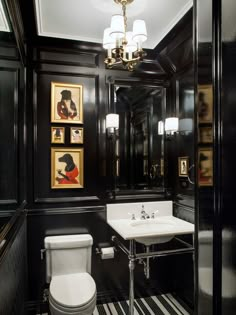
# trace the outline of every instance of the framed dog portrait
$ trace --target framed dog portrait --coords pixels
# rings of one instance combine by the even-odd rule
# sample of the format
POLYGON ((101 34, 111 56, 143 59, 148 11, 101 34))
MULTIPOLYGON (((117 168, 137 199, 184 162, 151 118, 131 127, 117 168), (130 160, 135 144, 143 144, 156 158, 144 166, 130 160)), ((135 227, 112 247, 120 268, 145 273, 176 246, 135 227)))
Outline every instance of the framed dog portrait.
POLYGON ((84 188, 84 155, 83 148, 57 148, 53 147, 55 148, 51 148, 51 188, 53 189, 68 188, 66 189, 75 188, 84 188))
POLYGON ((206 147, 202 148, 199 148, 198 151, 198 165, 199 163, 198 172, 198 182, 199 186, 212 186, 213 184, 213 149, 212 147, 204 148, 206 147))
POLYGON ((201 126, 200 128, 199 126, 199 143, 213 143, 213 128, 211 127, 206 127, 201 126))
POLYGON ((199 85, 198 88, 198 115, 199 123, 212 123, 213 117, 213 96, 212 85, 199 85))
POLYGON ((65 140, 65 128, 63 127, 51 127, 51 143, 53 143, 64 144, 65 140))
POLYGON ((188 176, 189 164, 189 157, 179 157, 178 160, 178 168, 179 172, 178 172, 180 177, 186 177, 188 176))
POLYGON ((70 143, 73 144, 83 144, 83 128, 77 127, 71 127, 70 130, 70 143))
POLYGON ((83 123, 83 89, 82 85, 74 84, 51 82, 51 122, 56 123, 83 123))

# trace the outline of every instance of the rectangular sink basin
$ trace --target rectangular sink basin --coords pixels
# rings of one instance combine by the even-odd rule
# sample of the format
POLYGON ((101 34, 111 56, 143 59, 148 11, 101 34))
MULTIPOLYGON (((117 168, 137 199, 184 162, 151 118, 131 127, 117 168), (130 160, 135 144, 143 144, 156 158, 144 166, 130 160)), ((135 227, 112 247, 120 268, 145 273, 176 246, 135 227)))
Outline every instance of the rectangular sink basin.
POLYGON ((134 240, 147 246, 154 244, 163 243, 167 242, 177 235, 186 234, 194 234, 194 225, 190 223, 172 216, 168 216, 154 219, 136 220, 127 219, 113 220, 108 220, 108 223, 123 239, 128 240, 134 239, 134 240))
POLYGON ((154 218, 140 219, 140 210, 141 206, 139 203, 115 205, 108 205, 107 222, 124 240, 134 240, 147 246, 149 246, 153 244, 164 243, 169 241, 177 235, 190 234, 194 234, 194 225, 184 220, 177 218, 172 215, 172 206, 167 202, 155 202, 151 203, 144 203, 149 215, 157 209, 159 210, 158 215, 154 218), (135 220, 131 220, 129 213, 135 213, 135 220))
MULTIPOLYGON (((145 234, 145 233, 148 228, 149 233, 158 231, 159 232, 164 232, 173 230, 174 226, 176 223, 169 219, 160 218, 156 218, 157 219, 132 220, 131 220, 130 224, 131 228, 138 230, 141 234, 145 234)), ((145 237, 136 237, 135 240, 140 243, 145 244, 143 245, 149 246, 153 244, 162 243, 170 241, 174 236, 174 234, 172 235, 159 236, 145 237)))

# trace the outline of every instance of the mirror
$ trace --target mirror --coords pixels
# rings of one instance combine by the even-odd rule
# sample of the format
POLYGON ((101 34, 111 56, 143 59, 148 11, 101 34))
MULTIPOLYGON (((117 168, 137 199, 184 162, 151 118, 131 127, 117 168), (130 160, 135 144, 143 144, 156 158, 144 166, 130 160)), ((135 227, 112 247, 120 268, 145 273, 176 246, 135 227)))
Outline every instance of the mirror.
POLYGON ((23 104, 22 98, 22 92, 23 73, 19 50, 10 20, 8 12, 4 1, 0 1, 0 124, 1 128, 0 137, 1 148, 0 161, 0 171, 1 175, 0 186, 1 195, 0 202, 0 232, 19 206, 20 204, 20 199, 21 187, 19 190, 19 169, 23 169, 18 165, 19 153, 19 142, 22 141, 20 136, 21 130, 19 126, 19 122, 22 118, 20 115, 20 108, 24 107, 19 105, 23 104))
POLYGON ((114 148, 114 158, 109 161, 114 164, 114 191, 115 195, 130 194, 137 192, 146 194, 155 192, 164 193, 164 138, 163 129, 159 130, 161 125, 164 120, 165 112, 165 88, 156 85, 144 84, 140 82, 131 81, 129 82, 116 82, 110 87, 111 95, 111 110, 119 115, 119 128, 116 132, 113 144, 114 148))

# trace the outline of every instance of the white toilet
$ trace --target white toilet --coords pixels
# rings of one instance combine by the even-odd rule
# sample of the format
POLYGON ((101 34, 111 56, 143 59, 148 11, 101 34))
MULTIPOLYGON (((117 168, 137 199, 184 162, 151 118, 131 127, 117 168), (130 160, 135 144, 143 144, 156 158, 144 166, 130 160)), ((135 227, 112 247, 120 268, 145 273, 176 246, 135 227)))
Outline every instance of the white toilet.
POLYGON ((79 235, 74 235, 52 236, 44 238, 44 243, 46 251, 46 279, 47 283, 50 283, 49 292, 49 303, 51 315, 65 315, 69 314, 78 315, 92 315, 96 305, 96 285, 90 274, 91 272, 91 249, 93 242, 92 236, 88 234, 83 234, 79 235))

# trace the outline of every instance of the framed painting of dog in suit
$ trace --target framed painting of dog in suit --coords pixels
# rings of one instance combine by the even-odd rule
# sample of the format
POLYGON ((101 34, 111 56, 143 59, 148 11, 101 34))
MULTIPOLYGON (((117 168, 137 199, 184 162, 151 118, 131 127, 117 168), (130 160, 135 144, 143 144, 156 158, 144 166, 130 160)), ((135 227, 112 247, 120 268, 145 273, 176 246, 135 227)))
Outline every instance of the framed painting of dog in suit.
POLYGON ((84 155, 83 148, 59 148, 53 147, 55 148, 51 148, 51 188, 53 189, 68 188, 66 189, 75 188, 84 188, 84 155))
POLYGON ((83 86, 78 84, 59 83, 55 82, 51 82, 51 122, 54 123, 83 123, 83 86))

